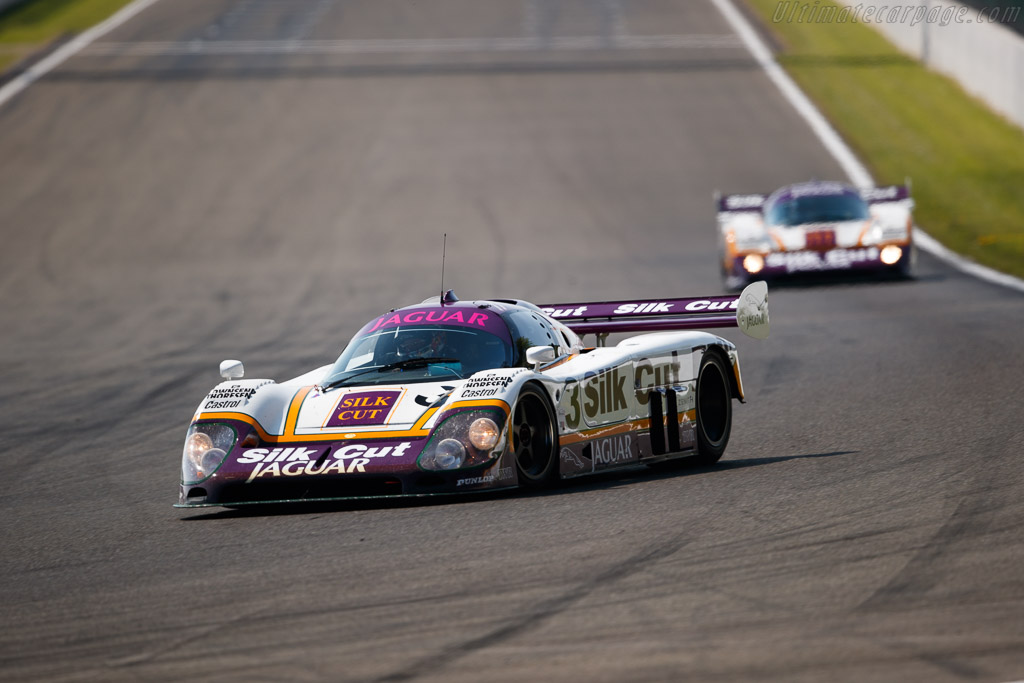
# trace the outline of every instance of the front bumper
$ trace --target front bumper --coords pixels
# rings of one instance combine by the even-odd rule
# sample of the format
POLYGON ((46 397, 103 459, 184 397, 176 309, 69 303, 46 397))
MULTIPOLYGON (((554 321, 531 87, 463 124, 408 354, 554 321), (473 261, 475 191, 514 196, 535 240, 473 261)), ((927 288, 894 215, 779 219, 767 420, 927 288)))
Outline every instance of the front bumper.
POLYGON ((863 271, 905 272, 913 257, 913 248, 911 244, 890 245, 848 248, 836 248, 824 251, 808 250, 781 252, 773 252, 763 255, 763 268, 755 273, 748 272, 744 266, 745 254, 737 255, 732 259, 730 276, 745 280, 768 279, 801 274, 828 273, 845 273, 863 271), (882 259, 882 250, 887 246, 900 247, 901 255, 895 262, 887 263, 882 259))
MULTIPOLYGON (((505 454, 488 463, 474 467, 447 471, 426 471, 417 466, 417 458, 428 442, 427 437, 413 438, 260 443, 257 447, 244 448, 236 444, 217 470, 201 481, 180 484, 177 507, 186 508, 274 503, 310 502, 354 499, 438 495, 514 487, 518 484, 515 467, 503 464, 511 455, 505 454)), ((245 433, 246 424, 231 424, 241 433, 245 433)))

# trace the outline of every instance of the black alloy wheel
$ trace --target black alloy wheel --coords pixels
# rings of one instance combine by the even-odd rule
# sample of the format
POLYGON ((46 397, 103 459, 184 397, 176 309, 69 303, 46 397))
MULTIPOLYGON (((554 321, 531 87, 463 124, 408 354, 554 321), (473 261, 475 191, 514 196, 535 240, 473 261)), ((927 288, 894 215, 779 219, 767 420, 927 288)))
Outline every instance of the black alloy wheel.
POLYGON ((549 402, 541 390, 532 385, 526 385, 521 391, 513 412, 510 436, 520 483, 524 488, 537 489, 545 488, 558 480, 558 458, 554 414, 549 402))

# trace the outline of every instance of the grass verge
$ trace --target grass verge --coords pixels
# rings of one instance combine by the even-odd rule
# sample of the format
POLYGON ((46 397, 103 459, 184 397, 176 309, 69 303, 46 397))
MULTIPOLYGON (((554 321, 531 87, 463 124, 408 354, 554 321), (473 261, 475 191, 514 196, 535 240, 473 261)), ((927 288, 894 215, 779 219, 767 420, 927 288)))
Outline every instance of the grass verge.
POLYGON ((0 73, 20 60, 41 49, 56 39, 68 35, 78 33, 104 20, 131 0, 27 0, 0 13, 0 73))
POLYGON ((816 104, 871 171, 879 184, 901 183, 906 177, 912 178, 916 220, 927 232, 949 248, 989 267, 1024 278, 1024 132, 966 93, 954 80, 930 71, 900 51, 869 26, 859 23, 772 23, 779 0, 745 0, 783 47, 777 59, 816 104))

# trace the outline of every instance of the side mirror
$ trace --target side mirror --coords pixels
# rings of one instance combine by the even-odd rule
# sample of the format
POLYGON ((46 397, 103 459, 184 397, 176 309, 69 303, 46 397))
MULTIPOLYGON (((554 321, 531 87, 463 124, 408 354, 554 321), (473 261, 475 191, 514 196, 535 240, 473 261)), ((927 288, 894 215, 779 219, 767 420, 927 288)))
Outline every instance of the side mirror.
POLYGON ((540 365, 554 361, 556 357, 556 350, 551 346, 535 346, 527 349, 526 354, 526 359, 529 364, 533 365, 534 370, 538 370, 540 365))
POLYGON ((223 360, 220 365, 220 374, 223 378, 228 380, 239 379, 244 376, 244 367, 242 362, 238 360, 223 360))

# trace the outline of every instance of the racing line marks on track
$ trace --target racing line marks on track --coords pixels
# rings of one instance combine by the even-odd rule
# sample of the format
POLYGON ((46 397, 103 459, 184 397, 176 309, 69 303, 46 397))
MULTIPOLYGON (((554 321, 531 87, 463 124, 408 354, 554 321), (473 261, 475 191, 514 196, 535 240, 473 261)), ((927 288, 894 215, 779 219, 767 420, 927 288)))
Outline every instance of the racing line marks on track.
MULTIPOLYGON (((825 147, 841 167, 853 184, 859 187, 873 187, 875 183, 869 172, 824 116, 775 60, 771 52, 748 21, 736 8, 731 0, 710 0, 736 32, 758 64, 781 93, 807 123, 825 147)), ((918 227, 914 227, 914 237, 919 247, 960 271, 987 282, 1024 292, 1024 281, 978 264, 948 250, 918 227)))
POLYGON ((713 48, 741 49, 744 45, 737 36, 729 34, 690 34, 686 35, 642 35, 535 37, 406 39, 279 40, 208 40, 93 43, 81 49, 81 55, 89 57, 219 55, 317 55, 420 54, 431 53, 438 54, 557 51, 706 49, 713 48))
POLYGON ((563 595, 541 603, 537 608, 518 617, 513 617, 507 624, 468 641, 454 644, 434 654, 411 663, 394 673, 375 679, 377 683, 391 683, 410 680, 442 670, 455 661, 526 632, 563 612, 601 588, 617 582, 641 571, 651 565, 674 555, 690 542, 683 534, 679 534, 654 548, 646 549, 609 568, 600 574, 583 582, 563 595))

